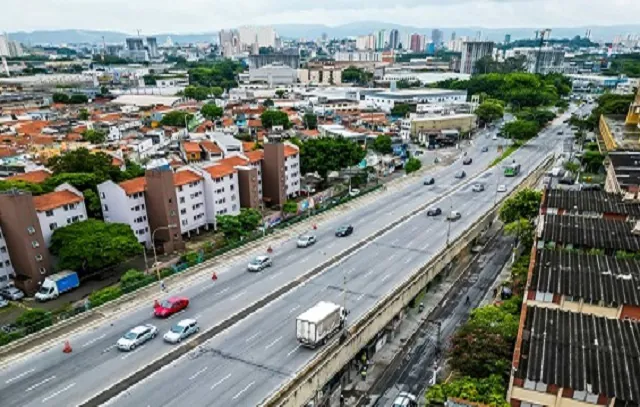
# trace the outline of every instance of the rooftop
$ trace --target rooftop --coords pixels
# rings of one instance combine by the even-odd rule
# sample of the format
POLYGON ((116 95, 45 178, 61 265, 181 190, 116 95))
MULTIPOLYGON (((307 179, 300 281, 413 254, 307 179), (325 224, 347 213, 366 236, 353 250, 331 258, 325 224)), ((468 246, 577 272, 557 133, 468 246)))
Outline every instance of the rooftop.
POLYGON ((42 183, 51 176, 51 173, 45 170, 37 170, 35 171, 29 172, 8 177, 7 180, 16 181, 23 181, 38 184, 42 183))
POLYGON ((146 185, 146 181, 145 177, 139 177, 133 179, 122 182, 119 185, 125 192, 128 195, 132 195, 136 193, 144 192, 146 185))
POLYGON ((607 115, 603 116, 615 144, 615 150, 628 150, 626 151, 640 150, 640 130, 637 125, 625 125, 625 115, 607 115))
POLYGON ((225 176, 233 174, 236 170, 232 167, 224 164, 215 164, 203 169, 210 174, 212 178, 221 178, 225 176))
POLYGON ((632 186, 636 186, 640 185, 640 152, 624 151, 612 151, 608 153, 608 157, 614 169, 616 180, 622 189, 627 189, 632 186))
POLYGON ((299 153, 299 149, 290 145, 286 144, 285 143, 284 150, 284 156, 287 157, 296 155, 299 153))
POLYGON ((34 206, 37 211, 42 212, 54 209, 66 205, 82 202, 85 198, 67 190, 59 191, 33 197, 34 206))
POLYGON ((415 98, 426 97, 443 96, 466 95, 468 91, 464 90, 431 89, 426 88, 424 89, 406 89, 391 91, 374 92, 372 96, 389 98, 392 99, 400 99, 415 98))
POLYGON ((188 170, 178 171, 178 172, 174 173, 173 178, 175 186, 179 186, 199 181, 203 179, 203 177, 196 173, 192 171, 188 170))
POLYGON ((201 151, 200 146, 198 143, 194 142, 188 142, 186 141, 182 143, 183 150, 187 153, 200 153, 201 151))
POLYGON ((200 142, 200 146, 206 151, 210 153, 217 154, 222 154, 222 151, 218 145, 213 142, 209 140, 204 140, 200 142))
POLYGON ((581 191, 558 189, 547 189, 542 204, 543 208, 561 209, 582 214, 586 213, 605 214, 628 215, 635 218, 640 217, 640 203, 624 202, 620 196, 602 191, 581 191))
POLYGON ((121 95, 112 101, 112 103, 123 105, 131 105, 141 107, 151 107, 160 105, 165 106, 173 107, 176 103, 182 99, 179 97, 170 96, 148 95, 121 95))
POLYGON ((262 150, 256 150, 254 151, 250 151, 245 153, 244 155, 248 158, 251 163, 254 163, 260 161, 264 159, 264 151, 262 150))

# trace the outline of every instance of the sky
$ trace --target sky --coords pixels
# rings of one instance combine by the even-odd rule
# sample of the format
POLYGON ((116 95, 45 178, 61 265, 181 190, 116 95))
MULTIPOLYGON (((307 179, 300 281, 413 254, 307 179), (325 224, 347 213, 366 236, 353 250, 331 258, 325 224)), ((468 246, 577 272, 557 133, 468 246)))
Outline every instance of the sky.
POLYGON ((638 24, 640 4, 637 0, 390 0, 327 0, 321 1, 277 0, 24 0, 0 0, 0 32, 64 29, 87 29, 116 31, 134 33, 139 29, 143 34, 164 33, 189 33, 208 32, 245 25, 296 24, 324 24, 332 26, 359 21, 380 21, 420 27, 466 27, 470 26, 492 28, 529 27, 566 27, 600 25, 638 24))

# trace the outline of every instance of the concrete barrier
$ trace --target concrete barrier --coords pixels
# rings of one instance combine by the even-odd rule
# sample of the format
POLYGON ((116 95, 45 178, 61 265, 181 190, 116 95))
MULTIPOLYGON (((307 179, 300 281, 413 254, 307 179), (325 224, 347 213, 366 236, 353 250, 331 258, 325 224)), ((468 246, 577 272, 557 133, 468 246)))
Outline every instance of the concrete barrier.
MULTIPOLYGON (((346 340, 336 339, 327 346, 290 381, 275 393, 266 398, 261 405, 267 407, 296 407, 304 405, 338 372, 368 343, 403 309, 409 304, 440 271, 475 239, 493 220, 497 213, 501 202, 507 196, 503 196, 494 207, 473 224, 448 248, 439 252, 435 257, 424 266, 418 269, 403 283, 399 285, 389 294, 381 299, 372 309, 349 328, 349 334, 346 340)), ((549 156, 525 178, 513 192, 534 184, 554 160, 549 156)))

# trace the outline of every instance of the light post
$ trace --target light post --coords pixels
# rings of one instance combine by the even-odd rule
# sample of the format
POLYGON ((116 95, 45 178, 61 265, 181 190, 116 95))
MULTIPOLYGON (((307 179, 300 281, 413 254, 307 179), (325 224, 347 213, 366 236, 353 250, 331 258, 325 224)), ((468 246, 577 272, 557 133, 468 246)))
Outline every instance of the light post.
POLYGON ((155 242, 155 233, 160 230, 169 230, 173 228, 176 228, 178 226, 175 224, 170 224, 166 226, 160 226, 153 230, 151 238, 152 242, 153 252, 154 258, 154 262, 153 266, 156 272, 157 277, 160 282, 160 276, 158 268, 157 254, 155 242))
POLYGON ((450 195, 448 199, 450 204, 449 206, 449 210, 448 215, 450 219, 449 219, 447 227, 446 243, 446 247, 448 248, 450 243, 450 241, 451 223, 453 222, 452 217, 453 204, 452 203, 452 198, 450 195))

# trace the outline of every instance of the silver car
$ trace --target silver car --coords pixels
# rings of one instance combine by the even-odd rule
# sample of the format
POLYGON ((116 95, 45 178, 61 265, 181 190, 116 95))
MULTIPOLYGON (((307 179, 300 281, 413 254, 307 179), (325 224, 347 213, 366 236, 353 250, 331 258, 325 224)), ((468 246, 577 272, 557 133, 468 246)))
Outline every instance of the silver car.
POLYGON ((480 184, 478 183, 473 185, 472 190, 475 192, 481 192, 485 189, 483 184, 480 184))
POLYGON ((313 235, 302 235, 298 237, 297 243, 297 247, 301 248, 305 248, 312 245, 316 243, 316 237, 313 235))
POLYGON ((10 286, 12 287, 7 287, 0 290, 0 296, 4 297, 6 299, 15 301, 24 298, 24 294, 20 289, 10 286))
POLYGON ((196 319, 186 319, 180 321, 169 330, 163 337, 166 342, 173 343, 180 343, 184 339, 200 331, 196 319))
POLYGON ((272 266, 272 262, 270 258, 267 256, 257 256, 249 263, 247 267, 249 271, 261 271, 266 268, 272 266))
POLYGON ((157 327, 150 324, 138 326, 132 329, 125 334, 117 341, 117 345, 118 349, 125 351, 133 351, 136 347, 141 345, 157 336, 158 331, 157 327))

